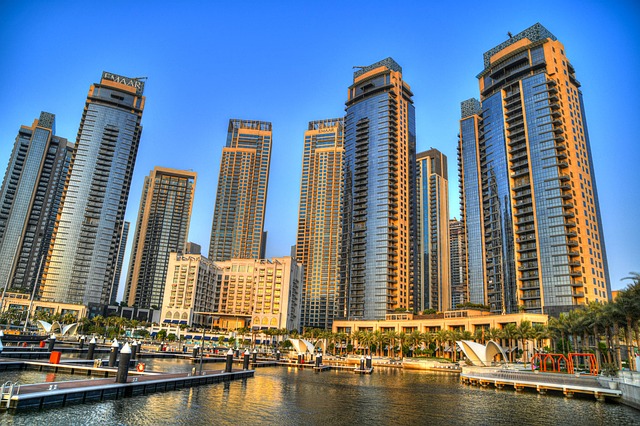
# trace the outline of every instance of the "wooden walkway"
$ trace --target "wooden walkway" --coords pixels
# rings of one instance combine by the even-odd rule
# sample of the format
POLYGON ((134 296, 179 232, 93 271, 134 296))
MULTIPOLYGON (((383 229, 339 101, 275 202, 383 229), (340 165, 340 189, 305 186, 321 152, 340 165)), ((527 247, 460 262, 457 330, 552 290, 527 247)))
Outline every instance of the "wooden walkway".
POLYGON ((508 370, 488 369, 486 371, 476 370, 467 371, 466 368, 461 375, 461 381, 466 384, 485 386, 492 385, 499 389, 503 389, 506 385, 511 386, 517 391, 521 391, 526 388, 533 389, 544 395, 547 391, 561 391, 565 396, 570 397, 577 393, 594 395, 597 400, 603 401, 606 397, 613 398, 620 398, 623 392, 601 385, 595 376, 574 376, 566 374, 538 373, 508 370))

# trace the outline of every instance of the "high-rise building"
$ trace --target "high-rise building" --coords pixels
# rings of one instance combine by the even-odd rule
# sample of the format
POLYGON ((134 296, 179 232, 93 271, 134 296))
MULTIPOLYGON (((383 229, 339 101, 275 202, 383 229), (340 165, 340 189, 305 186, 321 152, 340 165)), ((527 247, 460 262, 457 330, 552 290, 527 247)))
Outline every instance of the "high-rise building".
POLYGON ((16 138, 0 192, 0 256, 3 260, 0 264, 0 284, 4 290, 31 294, 39 285, 47 252, 48 251, 74 145, 55 135, 55 115, 43 111, 31 126, 22 126, 16 138))
POLYGON ((221 261, 237 258, 261 259, 265 256, 263 240, 267 236, 263 233, 272 141, 272 126, 270 122, 230 119, 226 145, 223 149, 213 219, 209 253, 209 258, 214 261, 221 261))
POLYGON ((142 192, 124 298, 128 305, 143 308, 159 308, 162 304, 170 252, 182 252, 187 241, 197 176, 196 172, 160 167, 155 167, 145 179, 142 192))
POLYGON ((116 300, 119 290, 119 285, 125 253, 128 237, 130 226, 130 222, 125 221, 122 228, 119 245, 117 259, 116 272, 115 272, 109 298, 109 304, 112 305, 116 304, 116 300))
POLYGON ((362 67, 354 73, 353 83, 350 87, 346 104, 343 218, 341 250, 339 316, 354 319, 383 319, 386 314, 397 309, 414 309, 412 286, 417 251, 412 245, 417 239, 415 213, 416 154, 415 149, 415 114, 410 87, 403 79, 401 68, 391 57, 368 66, 362 67))
POLYGON ((466 304, 469 300, 467 282, 466 253, 466 247, 464 230, 462 222, 454 218, 449 221, 450 258, 451 295, 452 301, 452 308, 456 308, 458 304, 466 304))
POLYGON ((415 270, 420 272, 415 276, 414 293, 415 311, 423 311, 429 309, 443 311, 451 309, 449 223, 447 157, 434 148, 417 154, 417 182, 416 191, 418 240, 417 238, 418 266, 415 270))
POLYGON ((125 211, 134 167, 142 130, 141 121, 145 100, 143 95, 144 81, 103 72, 101 81, 90 86, 78 133, 76 144, 62 198, 62 205, 55 228, 43 278, 42 299, 82 304, 108 304, 116 272, 125 211))
POLYGON ((610 299, 610 285, 605 247, 589 139, 580 85, 562 44, 542 25, 536 24, 484 53, 484 69, 479 75, 481 102, 470 100, 463 102, 460 135, 460 168, 463 179, 462 196, 468 255, 470 302, 488 304, 492 312, 541 312, 553 315, 593 301, 602 302, 610 299))
POLYGON ((304 265, 304 275, 302 287, 302 327, 331 329, 332 322, 337 313, 337 305, 339 274, 339 257, 341 230, 341 196, 342 170, 344 158, 344 118, 337 118, 310 122, 304 138, 300 192, 300 200, 296 252, 296 260, 304 265))

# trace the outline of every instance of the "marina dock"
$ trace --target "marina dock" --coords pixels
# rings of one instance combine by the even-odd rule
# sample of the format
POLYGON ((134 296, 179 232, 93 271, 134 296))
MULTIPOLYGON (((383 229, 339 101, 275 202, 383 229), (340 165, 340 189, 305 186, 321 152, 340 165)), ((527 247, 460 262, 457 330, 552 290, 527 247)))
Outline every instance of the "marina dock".
POLYGON ((461 377, 461 383, 485 387, 493 384, 497 389, 502 389, 506 386, 512 386, 517 392, 526 389, 533 389, 542 394, 552 391, 562 392, 567 398, 579 393, 593 395, 598 401, 603 401, 607 398, 619 398, 623 395, 620 390, 608 388, 602 385, 595 376, 584 376, 577 377, 573 375, 548 373, 536 373, 512 370, 498 369, 470 369, 464 368, 461 377))
POLYGON ((18 385, 5 383, 0 394, 0 410, 40 409, 94 401, 99 401, 174 390, 253 377, 254 370, 234 370, 228 373, 221 370, 204 371, 202 375, 194 375, 187 373, 167 374, 169 373, 137 374, 131 371, 126 383, 116 383, 113 378, 108 378, 46 383, 18 385))

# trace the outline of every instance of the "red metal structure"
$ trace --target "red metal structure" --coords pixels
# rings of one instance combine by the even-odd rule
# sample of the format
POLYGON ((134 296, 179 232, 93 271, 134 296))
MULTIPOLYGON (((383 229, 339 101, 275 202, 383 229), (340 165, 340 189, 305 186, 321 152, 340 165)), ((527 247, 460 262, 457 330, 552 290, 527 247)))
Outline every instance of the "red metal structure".
POLYGON ((586 358, 585 363, 589 368, 589 375, 597 375, 598 371, 597 363, 595 355, 591 353, 568 353, 569 363, 569 373, 573 374, 575 370, 574 367, 574 359, 580 357, 586 358))
POLYGON ((571 363, 563 354, 546 353, 536 353, 531 360, 532 370, 535 370, 537 367, 540 371, 547 372, 547 371, 554 372, 560 372, 563 370, 569 371, 571 363), (549 364, 551 364, 549 371, 549 364), (538 361, 538 364, 535 362, 538 361), (561 364, 564 363, 564 366, 561 364))
POLYGON ((538 369, 544 372, 560 372, 565 371, 570 374, 574 374, 575 370, 576 359, 581 357, 586 358, 583 362, 588 366, 590 375, 597 375, 598 371, 597 362, 594 354, 588 353, 569 353, 567 357, 562 354, 546 353, 548 354, 538 353, 532 357, 531 362, 532 370, 538 369))

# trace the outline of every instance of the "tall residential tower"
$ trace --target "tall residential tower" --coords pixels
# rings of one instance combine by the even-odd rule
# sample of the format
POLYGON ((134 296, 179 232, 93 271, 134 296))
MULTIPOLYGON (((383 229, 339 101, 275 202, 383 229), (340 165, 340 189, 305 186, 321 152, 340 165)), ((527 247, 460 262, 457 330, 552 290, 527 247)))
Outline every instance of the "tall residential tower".
POLYGON ((402 78, 402 69, 393 59, 388 58, 369 66, 362 67, 354 73, 353 85, 349 87, 348 99, 346 103, 343 222, 341 250, 339 315, 351 319, 384 319, 386 314, 398 308, 413 309, 414 303, 412 289, 416 251, 411 245, 417 238, 415 218, 416 147, 414 109, 410 87, 402 78))
POLYGON ((101 81, 91 86, 83 113, 68 177, 62 197, 62 205, 55 228, 43 278, 42 299, 81 304, 105 304, 109 302, 116 272, 126 205, 142 130, 141 120, 145 102, 143 81, 103 72, 101 81))
POLYGON ((344 118, 337 118, 310 122, 308 129, 305 133, 302 163, 302 174, 300 188, 300 199, 296 253, 296 260, 304 265, 302 292, 301 326, 308 327, 331 329, 333 320, 337 312, 338 283, 339 279, 339 257, 341 225, 340 221, 342 170, 344 159, 344 118))
POLYGON ((19 130, 0 191, 0 259, 0 283, 2 290, 7 289, 15 292, 30 293, 38 286, 49 246, 73 149, 73 145, 66 140, 55 135, 55 115, 43 111, 30 127, 22 126, 19 130))
POLYGON ((257 259, 264 258, 264 223, 272 141, 272 126, 270 122, 230 119, 226 145, 223 149, 214 212, 209 252, 209 258, 213 261, 222 261, 234 258, 257 259))
POLYGON ((162 306, 167 271, 170 253, 182 253, 187 240, 196 183, 196 172, 159 167, 154 167, 149 176, 145 177, 138 215, 124 299, 128 305, 147 309, 153 306, 157 308, 162 306))
POLYGON ((593 301, 602 302, 610 299, 610 282, 595 179, 580 84, 560 42, 542 25, 536 24, 484 53, 484 69, 479 75, 481 102, 471 100, 463 102, 460 135, 460 167, 463 178, 462 200, 468 248, 470 302, 488 304, 492 312, 540 312, 553 315, 593 301))
POLYGON ((417 154, 417 219, 418 237, 417 241, 418 261, 417 274, 415 280, 414 297, 415 311, 423 311, 429 309, 443 311, 451 309, 449 221, 447 157, 437 150, 433 149, 417 154))

